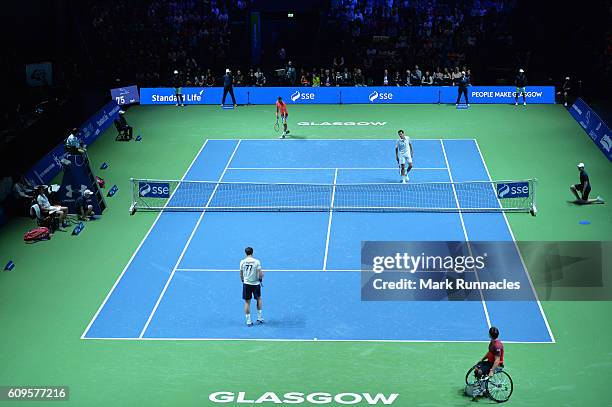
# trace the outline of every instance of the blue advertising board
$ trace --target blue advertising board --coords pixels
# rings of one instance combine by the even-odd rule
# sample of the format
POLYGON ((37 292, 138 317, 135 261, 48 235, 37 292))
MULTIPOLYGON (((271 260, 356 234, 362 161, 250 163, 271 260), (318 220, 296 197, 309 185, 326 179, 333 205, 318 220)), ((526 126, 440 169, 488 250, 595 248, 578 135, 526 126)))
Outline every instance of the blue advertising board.
MULTIPOLYGON (((515 98, 516 88, 512 86, 468 86, 468 98, 470 104, 515 104, 515 98)), ((526 100, 528 104, 555 104, 555 90, 554 86, 526 86, 526 100)), ((440 102, 453 104, 457 102, 458 87, 449 86, 447 87, 440 87, 440 102)), ((520 96, 520 101, 522 101, 522 96, 520 96)), ((463 103, 463 96, 461 100, 463 103)))
POLYGON ((579 97, 569 110, 570 113, 585 131, 591 139, 610 161, 612 161, 612 134, 607 124, 579 97))
POLYGON ((340 88, 336 87, 325 87, 321 88, 317 87, 256 87, 250 88, 249 97, 249 103, 254 104, 274 104, 279 96, 288 104, 335 104, 339 103, 340 97, 340 88))
MULTIPOLYGON (((82 142, 88 145, 94 142, 102 132, 108 128, 113 122, 117 118, 120 108, 115 101, 111 101, 82 124, 78 131, 77 136, 82 142)), ((66 156, 64 142, 62 142, 35 164, 26 174, 26 178, 34 185, 43 184, 48 184, 62 169, 61 160, 66 156)))
POLYGON ((112 99, 115 100, 118 105, 125 105, 129 104, 138 103, 140 100, 137 86, 133 85, 134 86, 129 86, 112 89, 110 90, 112 99))
POLYGON ((426 86, 418 87, 398 87, 388 86, 386 87, 351 87, 341 88, 341 102, 348 104, 398 104, 421 103, 438 103, 439 99, 439 88, 426 86))
MULTIPOLYGON (((186 87, 182 89, 182 94, 184 98, 184 103, 188 105, 195 104, 220 104, 223 96, 223 87, 186 87)), ((140 88, 140 104, 156 104, 169 105, 176 104, 176 94, 174 88, 140 88)), ((237 104, 248 104, 248 91, 255 88, 234 87, 234 93, 237 104)), ((226 101, 231 103, 231 97, 228 93, 226 101)))
MULTIPOLYGON (((421 103, 455 103, 457 96, 457 87, 422 86, 418 87, 297 87, 234 87, 234 91, 238 104, 273 104, 279 95, 289 104, 398 104, 421 103)), ((515 88, 510 86, 471 86, 468 90, 469 101, 474 104, 493 103, 509 104, 514 102, 515 88)), ((222 87, 208 87, 204 88, 183 88, 183 94, 185 98, 185 104, 220 104, 223 91, 222 87)), ((175 88, 141 88, 140 94, 141 104, 176 104, 175 88)), ((555 100, 555 89, 551 86, 527 86, 526 93, 528 104, 553 104, 555 100)))

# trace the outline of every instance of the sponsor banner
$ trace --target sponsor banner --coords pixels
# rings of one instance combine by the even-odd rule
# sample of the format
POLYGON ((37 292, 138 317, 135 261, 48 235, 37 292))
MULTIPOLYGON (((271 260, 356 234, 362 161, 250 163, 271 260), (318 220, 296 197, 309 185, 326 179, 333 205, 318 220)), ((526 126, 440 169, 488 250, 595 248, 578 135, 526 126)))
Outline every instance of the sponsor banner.
MULTIPOLYGON (((470 104, 515 104, 516 87, 512 86, 468 86, 468 98, 470 104)), ((526 86, 526 100, 528 104, 555 104, 555 90, 554 86, 526 86)), ((440 103, 456 103, 459 88, 451 86, 449 87, 440 87, 440 103)), ((522 96, 519 94, 519 102, 522 102, 522 96)), ((462 96, 461 102, 465 101, 462 96)))
MULTIPOLYGON (((287 104, 379 104, 440 103, 455 103, 457 95, 457 87, 449 87, 425 86, 420 87, 389 87, 234 87, 234 91, 238 104, 274 104, 280 95, 287 104)), ((514 103, 514 87, 498 87, 474 86, 469 88, 470 103, 514 103)), ((182 88, 186 104, 221 104, 223 88, 219 87, 205 88, 182 88)), ((175 88, 141 88, 140 93, 141 104, 176 104, 175 88)), ((527 97, 528 103, 554 103, 554 87, 548 86, 527 87, 527 97)))
POLYGON ((530 196, 529 182, 515 182, 513 183, 502 183, 496 184, 497 194, 498 198, 502 199, 521 198, 526 198, 530 196))
POLYGON ((139 197, 158 198, 170 198, 170 184, 167 182, 139 182, 139 197))
POLYGON ((258 87, 254 88, 250 88, 249 95, 249 103, 254 104, 274 104, 280 95, 288 105, 293 104, 336 104, 340 102, 340 88, 336 87, 326 87, 320 88, 314 87, 258 87))
POLYGON ((139 100, 139 95, 137 86, 133 85, 134 86, 129 86, 118 88, 112 89, 110 90, 112 99, 115 100, 118 105, 125 105, 129 104, 138 103, 140 99, 139 100))
MULTIPOLYGON (((186 87, 182 89, 182 94, 184 98, 184 103, 193 105, 220 104, 222 100, 223 92, 223 87, 186 87)), ((176 95, 175 88, 140 88, 140 104, 154 104, 171 105, 176 104, 176 95)), ((234 87, 234 93, 237 104, 248 104, 248 93, 251 88, 241 87, 234 87)), ((231 103, 231 96, 228 94, 226 98, 226 103, 231 103)), ((273 103, 269 101, 265 103, 273 103)))
POLYGON ((606 156, 612 162, 612 133, 607 124, 579 97, 570 109, 570 113, 585 131, 590 138, 606 156))
POLYGON ((548 300, 607 301, 612 299, 612 283, 605 278, 611 266, 612 241, 519 242, 507 241, 421 241, 363 241, 361 248, 361 300, 367 301, 521 301, 548 300))
MULTIPOLYGON (((115 101, 111 101, 82 124, 77 135, 80 140, 87 145, 91 144, 97 139, 99 135, 109 127, 117 117, 120 108, 115 101)), ((64 142, 63 141, 33 166, 26 174, 26 178, 34 185, 43 184, 48 184, 62 169, 61 160, 66 157, 64 142)))
POLYGON ((438 103, 439 99, 439 87, 398 87, 388 86, 386 87, 355 87, 341 88, 341 102, 348 104, 390 104, 394 103, 398 104, 419 103, 438 103))

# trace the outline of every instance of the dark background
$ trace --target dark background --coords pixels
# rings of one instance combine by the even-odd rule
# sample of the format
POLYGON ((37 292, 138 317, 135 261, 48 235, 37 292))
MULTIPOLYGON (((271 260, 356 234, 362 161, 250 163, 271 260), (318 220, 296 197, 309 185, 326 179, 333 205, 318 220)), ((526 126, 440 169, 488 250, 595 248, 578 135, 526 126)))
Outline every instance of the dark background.
MULTIPOLYGON (((93 10, 103 2, 87 0, 26 0, 3 3, 0 28, 5 46, 0 78, 3 89, 0 146, 6 156, 20 157, 16 164, 5 159, 0 170, 0 175, 12 175, 24 171, 68 134, 69 129, 76 127, 110 98, 108 89, 118 83, 126 84, 135 81, 130 72, 111 71, 100 65, 99 44, 90 40, 97 34, 91 24, 93 10), (25 64, 44 61, 53 62, 54 86, 42 88, 30 88, 25 85, 25 64), (27 126, 13 126, 16 115, 27 122, 27 126), (32 113, 44 101, 42 112, 32 113)), ((512 45, 505 48, 485 42, 467 56, 468 64, 481 84, 510 83, 517 67, 526 67, 532 84, 553 84, 559 86, 561 78, 568 75, 575 81, 578 93, 594 105, 610 123, 609 106, 612 80, 610 63, 611 51, 611 1, 584 1, 569 5, 559 2, 518 0, 511 17, 512 45)), ((261 12, 262 28, 261 34, 262 44, 261 67, 268 70, 277 68, 276 53, 279 47, 286 47, 296 68, 329 66, 334 55, 342 51, 350 64, 350 50, 343 50, 336 29, 329 16, 330 2, 322 0, 306 0, 282 2, 269 0, 256 0, 247 4, 245 12, 231 22, 231 52, 223 59, 211 60, 209 66, 217 69, 227 65, 249 67, 251 57, 248 21, 250 11, 261 12), (293 18, 286 17, 289 12, 294 14, 293 18)), ((130 7, 137 10, 144 0, 130 0, 130 7)), ((133 24, 136 11, 124 24, 133 24)))

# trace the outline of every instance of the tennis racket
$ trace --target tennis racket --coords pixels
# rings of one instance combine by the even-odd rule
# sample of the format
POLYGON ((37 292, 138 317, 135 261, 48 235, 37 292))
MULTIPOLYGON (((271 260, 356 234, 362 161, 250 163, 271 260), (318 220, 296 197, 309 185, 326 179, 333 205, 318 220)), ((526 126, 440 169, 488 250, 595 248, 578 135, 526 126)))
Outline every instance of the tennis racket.
POLYGON ((277 133, 279 131, 280 127, 278 119, 277 119, 274 125, 274 129, 277 133))

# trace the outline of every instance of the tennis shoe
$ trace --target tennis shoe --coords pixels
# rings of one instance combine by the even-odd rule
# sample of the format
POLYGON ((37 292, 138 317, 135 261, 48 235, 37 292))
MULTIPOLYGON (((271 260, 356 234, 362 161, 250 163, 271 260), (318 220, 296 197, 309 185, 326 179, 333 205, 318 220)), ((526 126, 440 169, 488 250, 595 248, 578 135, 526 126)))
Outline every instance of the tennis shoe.
POLYGON ((262 319, 257 319, 256 323, 259 325, 264 324, 264 320, 262 319))
POLYGON ((248 322, 247 325, 247 327, 253 327, 253 323, 252 322, 248 322))

